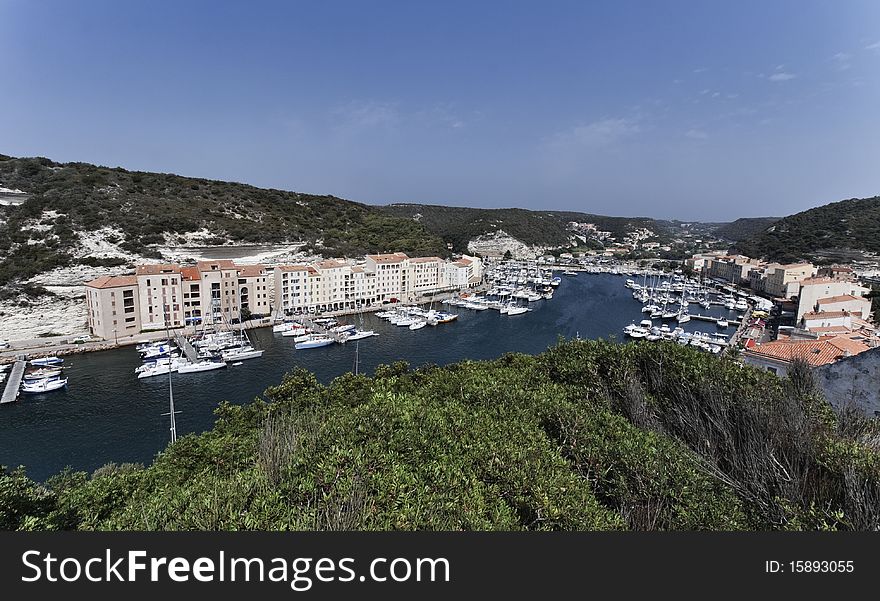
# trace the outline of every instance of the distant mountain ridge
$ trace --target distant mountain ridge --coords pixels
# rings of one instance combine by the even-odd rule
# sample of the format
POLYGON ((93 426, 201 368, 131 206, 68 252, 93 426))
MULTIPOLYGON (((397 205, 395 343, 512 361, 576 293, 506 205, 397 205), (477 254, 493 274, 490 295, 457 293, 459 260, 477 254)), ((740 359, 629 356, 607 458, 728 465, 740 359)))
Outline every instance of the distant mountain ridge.
POLYGON ((736 249, 746 255, 784 262, 803 260, 822 262, 845 260, 859 257, 863 253, 880 253, 880 195, 869 198, 843 200, 807 210, 781 219, 750 236, 736 243, 736 249))
POLYGON ((152 245, 186 242, 195 233, 204 244, 301 242, 325 256, 358 255, 370 252, 401 251, 418 255, 448 255, 445 243, 415 221, 386 214, 375 207, 330 196, 323 196, 260 188, 244 184, 96 166, 84 163, 57 163, 45 158, 16 158, 0 155, 0 186, 22 190, 29 196, 21 206, 0 206, 0 283, 24 280, 36 274, 83 259, 82 241, 84 233, 102 232, 103 241, 127 253, 150 256, 152 245))
POLYGON ((451 244, 456 252, 466 252, 468 243, 476 237, 494 233, 500 230, 529 246, 548 247, 561 247, 571 244, 573 233, 567 225, 572 221, 595 224, 598 230, 610 231, 618 240, 633 229, 642 227, 666 231, 667 227, 664 222, 644 217, 611 217, 571 211, 540 211, 517 208, 497 208, 493 209, 405 203, 396 203, 380 207, 385 213, 398 217, 405 217, 421 223, 431 232, 451 244))
POLYGON ((720 225, 715 231, 714 234, 720 238, 734 242, 747 239, 765 230, 778 221, 780 217, 756 217, 752 218, 740 218, 732 222, 720 225))

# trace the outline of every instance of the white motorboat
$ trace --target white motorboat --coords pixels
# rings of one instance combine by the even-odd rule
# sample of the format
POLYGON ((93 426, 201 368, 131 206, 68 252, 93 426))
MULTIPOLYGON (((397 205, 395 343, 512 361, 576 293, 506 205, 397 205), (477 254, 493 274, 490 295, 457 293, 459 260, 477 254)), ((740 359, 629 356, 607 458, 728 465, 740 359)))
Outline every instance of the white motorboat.
POLYGON ((531 310, 527 307, 515 306, 509 306, 506 314, 510 316, 519 315, 527 312, 531 310))
POLYGON ((56 378, 52 379, 43 379, 31 382, 26 382, 21 385, 21 391, 25 393, 42 393, 57 390, 66 386, 68 382, 68 378, 56 378))
POLYGON ((55 356, 51 356, 47 357, 44 357, 31 360, 30 364, 34 366, 45 366, 58 365, 63 363, 63 359, 55 356))
POLYGON ((359 330, 355 330, 355 332, 349 335, 346 341, 358 340, 374 336, 378 336, 379 334, 371 330, 365 330, 363 331, 359 330))
POLYGON ((352 324, 344 324, 331 328, 331 331, 337 333, 343 333, 355 330, 356 326, 352 324))
POLYGON ((685 323, 690 321, 691 317, 687 312, 683 312, 678 315, 677 320, 678 323, 685 323))
POLYGON ((579 274, 576 272, 571 270, 567 270, 563 272, 563 275, 573 277, 575 277, 579 274))
POLYGON ((295 344, 295 349, 298 350, 317 348, 331 345, 335 342, 332 338, 325 336, 313 336, 311 339, 295 344))
POLYGON ((292 322, 282 322, 284 323, 275 324, 272 328, 272 333, 282 333, 295 328, 296 324, 292 322))
POLYGON ((220 361, 203 361, 196 363, 189 363, 178 367, 177 372, 181 374, 209 371, 227 367, 227 363, 220 361))
POLYGON ((417 330, 423 328, 427 325, 427 321, 423 320, 418 320, 413 323, 409 325, 409 329, 412 330, 417 330))
POLYGON ((185 360, 173 360, 160 363, 156 363, 151 365, 142 366, 142 368, 138 368, 137 375, 138 380, 156 376, 169 374, 171 372, 176 371, 181 367, 189 363, 185 360))
POLYGON ((715 322, 718 327, 723 329, 728 327, 729 326, 729 322, 724 318, 720 318, 715 322))

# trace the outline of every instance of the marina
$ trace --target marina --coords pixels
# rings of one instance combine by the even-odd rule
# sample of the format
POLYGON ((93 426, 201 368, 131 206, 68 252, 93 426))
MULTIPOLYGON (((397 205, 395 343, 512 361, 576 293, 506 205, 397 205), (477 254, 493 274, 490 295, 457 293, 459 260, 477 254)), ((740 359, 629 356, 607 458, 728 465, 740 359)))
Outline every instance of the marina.
MULTIPOLYGON (((411 330, 370 313, 334 317, 337 324, 310 322, 324 329, 352 325, 362 336, 350 335, 347 343, 297 350, 294 336, 283 336, 283 328, 293 328, 293 321, 246 332, 252 347, 263 354, 258 359, 223 362, 227 366, 203 372, 171 372, 179 435, 203 431, 213 425, 216 405, 224 399, 236 404, 249 403, 296 366, 309 370, 323 383, 352 370, 357 355, 360 372, 370 374, 379 365, 405 359, 414 367, 426 364, 442 365, 462 360, 494 359, 509 351, 536 354, 555 344, 559 336, 624 340, 623 327, 642 318, 642 305, 625 285, 626 276, 605 273, 586 275, 582 271, 578 277, 564 278, 553 290, 552 300, 517 299, 519 308, 531 309, 513 317, 498 310, 471 308, 435 302, 432 310, 457 316, 447 323, 411 330)), ((109 462, 148 462, 168 443, 168 392, 169 362, 188 357, 159 357, 174 350, 169 348, 151 351, 159 377, 141 377, 135 371, 142 363, 135 347, 126 347, 65 357, 64 370, 69 385, 56 391, 20 396, 18 402, 5 404, 0 412, 0 463, 7 465, 27 464, 30 475, 43 479, 67 466, 91 471, 109 462)), ((718 332, 716 322, 693 319, 682 326, 687 332, 718 332)), ((722 305, 713 304, 709 310, 699 310, 703 316, 736 318, 722 305)), ((455 301, 478 307, 508 296, 481 301, 472 294, 455 301)), ((427 315, 432 309, 430 303, 416 307, 427 315)), ((399 308, 389 303, 386 310, 396 312, 399 308)))

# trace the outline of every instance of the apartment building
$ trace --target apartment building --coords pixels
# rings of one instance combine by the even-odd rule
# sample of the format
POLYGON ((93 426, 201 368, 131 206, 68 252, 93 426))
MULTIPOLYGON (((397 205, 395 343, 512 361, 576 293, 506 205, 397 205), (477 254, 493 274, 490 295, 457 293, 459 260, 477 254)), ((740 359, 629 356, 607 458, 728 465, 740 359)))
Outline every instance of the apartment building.
POLYGON ((409 296, 421 296, 421 293, 435 291, 443 285, 443 275, 440 270, 445 262, 440 257, 421 257, 409 259, 407 267, 408 271, 407 279, 408 285, 405 293, 409 296))
POLYGON ((239 300, 239 293, 237 289, 238 268, 232 260, 217 260, 215 261, 199 261, 196 265, 202 285, 204 314, 204 320, 208 323, 217 324, 240 319, 239 300))
POLYGON ((408 283, 407 272, 406 268, 410 258, 404 253, 367 255, 364 270, 369 273, 375 274, 376 280, 376 286, 377 300, 382 301, 389 300, 401 300, 406 294, 408 283))
POLYGON ((137 278, 133 276, 103 276, 86 283, 87 324, 90 334, 108 340, 140 333, 142 329, 138 304, 139 299, 137 278))
POLYGON ((742 255, 729 255, 713 258, 708 264, 708 275, 713 278, 735 284, 749 283, 749 271, 755 268, 763 267, 764 263, 757 259, 753 259, 742 255))
POLYGON ((403 253, 367 255, 362 265, 331 259, 308 265, 283 265, 274 267, 274 306, 277 312, 285 313, 351 309, 382 302, 417 301, 434 292, 467 288, 479 284, 483 274, 481 261, 475 257, 466 257, 450 262, 437 257, 410 258, 403 253))
POLYGON ((760 269, 754 269, 749 272, 750 285, 754 290, 765 293, 773 297, 790 299, 798 295, 801 281, 811 277, 815 274, 816 268, 810 263, 801 263, 785 264, 771 263, 760 269))
POLYGON ((274 292, 270 282, 272 275, 264 265, 258 264, 239 267, 237 275, 238 279, 238 307, 240 313, 246 310, 251 316, 267 316, 271 314, 271 309, 274 292))
POLYGON ((869 289, 853 281, 845 279, 835 279, 827 277, 814 277, 801 280, 798 298, 798 308, 795 321, 800 321, 805 313, 819 311, 823 305, 828 308, 825 310, 848 310, 853 309, 853 314, 858 309, 860 316, 867 305, 866 318, 870 313, 870 301, 866 299, 860 303, 857 302, 868 293, 869 289), (856 302, 852 303, 852 299, 841 299, 836 303, 819 303, 824 299, 832 299, 838 297, 855 297, 856 302))
POLYGON ((182 295, 180 266, 171 264, 138 265, 135 275, 137 282, 141 326, 142 330, 152 330, 161 329, 167 326, 174 328, 184 326, 184 317, 182 307, 182 295))

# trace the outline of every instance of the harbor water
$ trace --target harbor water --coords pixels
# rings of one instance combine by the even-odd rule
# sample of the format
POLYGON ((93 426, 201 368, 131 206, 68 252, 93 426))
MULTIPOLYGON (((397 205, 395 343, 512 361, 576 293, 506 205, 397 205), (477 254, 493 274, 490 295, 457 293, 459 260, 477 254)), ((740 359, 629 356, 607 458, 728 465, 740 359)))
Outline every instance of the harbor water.
MULTIPOLYGON (((135 349, 130 347, 70 356, 65 359, 67 389, 44 394, 22 395, 18 402, 0 407, 0 464, 10 466, 25 465, 30 476, 42 480, 67 467, 88 472, 109 462, 149 462, 169 441, 168 400, 168 376, 137 379, 134 370, 141 363, 135 349)), ((494 310, 476 311, 458 307, 447 308, 460 316, 457 321, 414 331, 390 324, 370 314, 363 315, 363 328, 375 330, 380 335, 359 341, 359 365, 361 373, 370 373, 380 364, 404 360, 415 366, 431 363, 441 365, 467 359, 493 359, 509 351, 536 354, 557 342, 558 336, 625 340, 622 328, 645 317, 621 275, 583 273, 577 277, 564 277, 553 298, 528 304, 534 310, 518 316, 503 315, 494 310)), ((293 338, 271 333, 271 327, 248 331, 255 346, 265 350, 263 356, 223 370, 172 375, 179 436, 211 428, 214 420, 213 411, 222 399, 238 404, 250 402, 268 387, 279 383, 286 372, 297 366, 307 368, 323 383, 353 369, 356 343, 295 351, 293 338)), ((735 318, 740 315, 717 305, 708 310, 692 304, 690 313, 735 318)), ((718 332, 715 323, 693 320, 683 326, 688 331, 718 332)), ((360 324, 358 316, 339 319, 360 324)), ((732 335, 733 325, 724 332, 732 335)))

